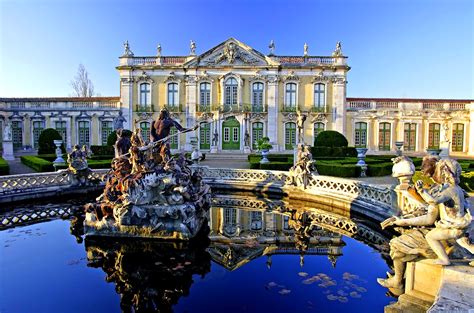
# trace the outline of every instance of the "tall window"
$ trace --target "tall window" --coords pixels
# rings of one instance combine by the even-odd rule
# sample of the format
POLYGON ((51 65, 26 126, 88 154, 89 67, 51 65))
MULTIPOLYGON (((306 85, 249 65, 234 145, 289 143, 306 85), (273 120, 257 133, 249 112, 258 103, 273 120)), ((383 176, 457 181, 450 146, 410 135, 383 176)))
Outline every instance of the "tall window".
POLYGON ((56 121, 55 124, 55 128, 61 136, 63 140, 63 142, 66 146, 67 140, 67 125, 66 121, 56 121))
POLYGON ((38 148, 38 145, 39 137, 44 128, 44 124, 43 121, 33 121, 33 142, 34 148, 38 148))
POLYGON ((204 111, 205 112, 209 110, 211 95, 211 84, 207 82, 205 82, 200 84, 200 111, 202 112, 204 111))
POLYGON ((200 149, 209 149, 210 147, 210 141, 211 141, 210 137, 211 133, 210 135, 211 128, 210 130, 210 124, 204 122, 200 124, 200 129, 199 127, 200 133, 200 149))
POLYGON ((314 139, 316 139, 316 138, 319 134, 320 133, 325 130, 325 124, 321 122, 318 122, 314 123, 314 130, 313 128, 314 139))
POLYGON ((143 83, 141 84, 140 85, 140 105, 145 106, 147 106, 151 104, 151 93, 150 84, 148 83, 143 83))
POLYGON ((237 104, 237 93, 238 87, 237 80, 234 78, 230 78, 225 81, 224 99, 225 103, 224 104, 224 110, 228 110, 234 108, 237 104))
POLYGON ((177 107, 178 105, 178 84, 176 83, 171 83, 169 84, 168 85, 168 99, 167 103, 169 107, 177 107))
POLYGON ((140 125, 141 134, 144 141, 149 141, 151 128, 150 127, 150 123, 148 122, 141 122, 140 125))
POLYGON ((440 141, 440 129, 441 125, 438 123, 431 123, 429 124, 428 143, 428 148, 431 149, 439 149, 440 141))
POLYGON ((173 149, 178 149, 178 145, 179 135, 175 135, 178 133, 178 130, 173 126, 170 131, 170 137, 171 135, 170 142, 170 148, 173 149))
POLYGON ((288 83, 287 85, 286 83, 285 96, 285 109, 291 111, 296 110, 296 83, 288 83))
POLYGON ((463 151, 464 131, 464 124, 460 123, 455 123, 454 125, 453 123, 452 140, 452 151, 458 152, 462 152, 463 151))
POLYGON ((108 137, 113 131, 112 121, 102 121, 101 126, 101 133, 102 145, 107 145, 107 141, 108 137))
POLYGON ((254 149, 257 149, 257 141, 262 138, 263 138, 263 123, 261 122, 256 122, 252 124, 252 145, 254 149))
POLYGON ((321 83, 318 83, 314 85, 314 110, 320 112, 324 111, 325 105, 325 85, 321 83))
POLYGON ((289 122, 285 124, 285 149, 288 150, 292 150, 293 148, 296 144, 296 124, 293 122, 289 122))
POLYGON ((12 121, 12 139, 14 148, 21 148, 23 144, 22 122, 20 121, 12 121))
POLYGON ((251 224, 250 226, 251 230, 261 230, 262 228, 262 212, 255 211, 251 211, 250 214, 251 214, 250 219, 251 224))
POLYGON ((391 142, 391 124, 386 122, 384 122, 379 124, 379 150, 382 151, 389 151, 391 147, 390 140, 391 142))
POLYGON ((89 121, 79 121, 78 124, 78 143, 80 146, 87 145, 85 146, 90 146, 90 125, 89 121))
POLYGON ((404 147, 403 145, 404 150, 409 151, 414 151, 416 147, 416 123, 405 123, 404 126, 404 147))
POLYGON ((252 112, 263 112, 263 94, 264 84, 260 82, 257 82, 252 84, 252 112))
POLYGON ((355 136, 354 141, 355 143, 355 147, 360 148, 366 148, 367 144, 367 123, 363 122, 356 122, 355 125, 355 136))

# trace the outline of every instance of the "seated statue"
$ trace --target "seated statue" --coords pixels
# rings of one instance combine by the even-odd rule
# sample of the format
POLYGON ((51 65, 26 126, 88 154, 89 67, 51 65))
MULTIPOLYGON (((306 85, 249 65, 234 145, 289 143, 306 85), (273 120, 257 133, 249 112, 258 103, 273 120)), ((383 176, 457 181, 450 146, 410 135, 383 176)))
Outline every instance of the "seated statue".
POLYGON ((298 147, 297 159, 295 165, 290 168, 289 173, 290 180, 293 185, 297 186, 301 186, 305 189, 308 184, 310 175, 317 174, 315 166, 315 161, 313 160, 309 145, 299 144, 298 147))
POLYGON ((426 210, 423 214, 418 214, 414 216, 412 212, 407 216, 389 218, 381 223, 382 228, 394 225, 404 227, 408 226, 413 227, 402 231, 400 236, 390 240, 390 255, 394 263, 394 275, 386 279, 377 279, 383 287, 392 288, 397 293, 402 293, 406 262, 415 261, 421 258, 431 259, 434 264, 449 265, 450 261, 444 245, 445 241, 453 240, 462 247, 468 250, 471 254, 474 253, 474 247, 465 235, 465 231, 470 225, 472 221, 466 194, 459 184, 461 168, 458 162, 452 159, 439 160, 437 156, 427 156, 423 159, 422 170, 423 174, 433 179, 435 183, 431 188, 424 188, 422 181, 416 181, 415 188, 417 193, 423 203, 426 210))
POLYGON ((83 147, 81 151, 79 145, 75 145, 72 152, 68 154, 67 162, 68 164, 68 173, 72 174, 73 184, 76 185, 86 185, 90 171, 87 161, 87 157, 89 156, 89 152, 86 146, 83 147))

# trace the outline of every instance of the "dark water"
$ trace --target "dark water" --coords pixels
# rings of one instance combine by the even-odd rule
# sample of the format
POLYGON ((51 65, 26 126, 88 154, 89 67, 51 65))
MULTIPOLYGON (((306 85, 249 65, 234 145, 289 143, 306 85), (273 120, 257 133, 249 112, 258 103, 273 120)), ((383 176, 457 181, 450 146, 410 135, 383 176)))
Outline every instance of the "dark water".
POLYGON ((377 284, 376 277, 383 277, 389 268, 379 252, 361 242, 318 227, 313 227, 310 238, 306 238, 290 227, 284 216, 245 210, 212 208, 209 239, 205 235, 191 244, 173 244, 139 240, 118 242, 112 239, 82 241, 70 233, 71 222, 67 220, 56 220, 0 231, 0 312, 134 312, 269 312, 383 312, 383 307, 395 299, 385 296, 386 290, 377 284), (219 229, 219 215, 227 223, 234 223, 237 216, 244 225, 238 233, 224 235, 219 229))

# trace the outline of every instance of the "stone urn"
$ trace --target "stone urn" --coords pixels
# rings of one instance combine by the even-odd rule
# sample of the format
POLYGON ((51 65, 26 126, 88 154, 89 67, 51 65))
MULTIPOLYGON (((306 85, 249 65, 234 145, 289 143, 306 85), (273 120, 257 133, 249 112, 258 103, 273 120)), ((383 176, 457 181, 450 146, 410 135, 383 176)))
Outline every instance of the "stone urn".
POLYGON ((268 149, 263 149, 261 152, 262 160, 261 158, 260 163, 269 163, 268 157, 269 151, 268 149))
POLYGON ((61 143, 62 145, 63 141, 61 140, 55 140, 53 141, 56 146, 56 158, 53 162, 54 164, 61 163, 65 163, 65 161, 62 157, 61 143))

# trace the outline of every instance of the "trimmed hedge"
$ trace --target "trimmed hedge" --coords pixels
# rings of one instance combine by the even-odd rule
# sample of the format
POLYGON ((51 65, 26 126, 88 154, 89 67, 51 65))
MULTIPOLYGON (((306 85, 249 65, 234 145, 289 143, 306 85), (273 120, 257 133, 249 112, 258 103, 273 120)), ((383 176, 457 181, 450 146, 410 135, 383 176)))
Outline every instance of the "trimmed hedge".
POLYGON ((7 162, 7 161, 0 157, 0 175, 9 175, 10 170, 9 165, 7 162))
POLYGON ((113 156, 115 152, 113 146, 108 146, 110 145, 105 146, 99 145, 94 145, 90 146, 90 149, 95 156, 105 156, 103 155, 109 156, 113 156))
MULTIPOLYGON (((61 136, 58 131, 52 128, 47 128, 42 131, 39 137, 38 142, 38 154, 51 154, 55 153, 56 147, 55 143, 54 145, 54 140, 63 140, 61 136)), ((66 151, 65 147, 63 142, 61 146, 61 149, 64 154, 66 151)))
POLYGON ((311 147, 311 152, 313 156, 313 158, 328 157, 328 156, 335 157, 355 157, 357 156, 357 152, 355 148, 353 147, 318 147, 314 146, 316 147, 311 147))
MULTIPOLYGON (((474 192, 474 171, 470 171, 466 172, 462 172, 460 179, 460 184, 459 186, 468 192, 474 192)), ((412 182, 414 183, 419 180, 422 180, 426 185, 430 185, 434 183, 432 179, 422 174, 421 171, 417 171, 412 178, 412 182)))
POLYGON ((293 162, 271 162, 267 163, 259 163, 261 171, 262 170, 274 170, 287 171, 293 166, 293 162))
POLYGON ((53 163, 37 156, 28 155, 30 156, 21 156, 21 162, 27 166, 39 172, 49 172, 54 171, 53 163))
MULTIPOLYGON (((117 136, 116 131, 111 132, 107 138, 107 146, 112 146, 116 143, 117 139, 117 136)), ((122 131, 122 135, 124 135, 128 137, 131 137, 132 133, 133 132, 127 129, 123 129, 122 131)), ((148 139, 143 138, 146 140, 148 139)))
POLYGON ((327 163, 319 161, 316 161, 316 167, 319 174, 322 175, 341 177, 358 177, 360 174, 360 167, 356 166, 355 164, 351 165, 347 164, 327 163))
POLYGON ((348 142, 344 135, 336 131, 331 130, 327 130, 319 133, 317 137, 314 140, 314 146, 317 147, 346 147, 348 146, 348 142))

